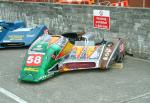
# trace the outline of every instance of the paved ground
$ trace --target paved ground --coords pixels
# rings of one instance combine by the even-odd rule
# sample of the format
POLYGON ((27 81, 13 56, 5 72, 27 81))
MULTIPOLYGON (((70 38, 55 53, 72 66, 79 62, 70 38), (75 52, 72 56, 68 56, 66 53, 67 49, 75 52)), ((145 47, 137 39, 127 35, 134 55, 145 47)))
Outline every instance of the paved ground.
POLYGON ((130 57, 126 57, 124 63, 124 69, 118 70, 120 69, 113 69, 106 71, 86 71, 67 73, 58 76, 54 78, 48 80, 39 84, 21 83, 17 81, 23 58, 26 49, 11 49, 7 50, 0 50, 0 103, 14 103, 18 102, 27 103, 25 102, 32 103, 150 103, 150 62, 143 61, 134 59, 130 57))

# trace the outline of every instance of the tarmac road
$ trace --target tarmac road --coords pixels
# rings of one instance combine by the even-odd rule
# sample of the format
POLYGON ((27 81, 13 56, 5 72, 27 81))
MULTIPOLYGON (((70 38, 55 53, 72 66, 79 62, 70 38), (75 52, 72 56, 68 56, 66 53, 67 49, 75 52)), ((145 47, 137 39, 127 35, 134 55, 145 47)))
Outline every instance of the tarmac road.
POLYGON ((91 71, 82 71, 67 73, 60 75, 43 82, 37 84, 29 83, 22 83, 17 80, 21 66, 24 55, 26 49, 5 49, 0 51, 0 103, 19 103, 17 102, 24 103, 150 103, 150 62, 136 59, 126 56, 124 63, 124 69, 113 69, 106 71, 101 71, 97 70, 91 71))

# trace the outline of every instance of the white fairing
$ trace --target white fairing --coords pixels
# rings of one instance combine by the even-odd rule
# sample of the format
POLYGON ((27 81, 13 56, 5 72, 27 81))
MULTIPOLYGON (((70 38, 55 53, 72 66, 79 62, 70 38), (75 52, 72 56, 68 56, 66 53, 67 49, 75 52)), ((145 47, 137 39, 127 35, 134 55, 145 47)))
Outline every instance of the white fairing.
POLYGON ((95 59, 93 58, 98 59, 100 55, 100 52, 96 50, 90 57, 91 59, 95 59))
POLYGON ((76 53, 78 52, 76 50, 72 50, 72 51, 68 57, 61 63, 64 64, 69 63, 73 63, 84 62, 82 63, 87 62, 95 62, 96 66, 93 68, 98 68, 99 66, 101 55, 103 47, 104 46, 98 46, 95 50, 91 55, 91 56, 87 58, 87 52, 88 54, 87 48, 94 47, 92 46, 84 46, 84 48, 81 54, 80 53, 80 57, 78 58, 76 53))
POLYGON ((14 32, 18 32, 31 31, 33 29, 31 28, 19 28, 15 30, 12 31, 14 32))

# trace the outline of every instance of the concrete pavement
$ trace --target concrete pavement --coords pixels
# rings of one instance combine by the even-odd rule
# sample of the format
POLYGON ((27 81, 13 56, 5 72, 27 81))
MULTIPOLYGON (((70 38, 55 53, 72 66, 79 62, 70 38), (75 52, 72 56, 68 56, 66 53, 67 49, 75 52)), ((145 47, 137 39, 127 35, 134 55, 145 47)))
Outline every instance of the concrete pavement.
MULTIPOLYGON (((135 59, 131 57, 126 56, 125 60, 124 61, 124 68, 122 69, 113 69, 106 71, 92 70, 94 71, 81 71, 66 73, 60 75, 53 78, 47 80, 38 84, 28 83, 24 83, 20 82, 17 80, 21 66, 24 55, 26 49, 3 49, 5 50, 0 50, 0 88, 2 88, 8 91, 22 100, 23 100, 29 103, 150 103, 150 62, 135 59)), ((7 93, 2 93, 0 90, 0 103, 17 103, 16 98, 14 97, 10 98, 7 93)))

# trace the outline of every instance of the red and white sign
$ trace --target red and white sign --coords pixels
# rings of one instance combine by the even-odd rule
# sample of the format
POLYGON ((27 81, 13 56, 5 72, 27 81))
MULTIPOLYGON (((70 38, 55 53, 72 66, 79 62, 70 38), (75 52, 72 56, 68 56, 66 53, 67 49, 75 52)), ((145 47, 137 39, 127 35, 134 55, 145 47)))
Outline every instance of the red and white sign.
POLYGON ((42 54, 32 54, 30 55, 29 55, 26 61, 26 66, 40 66, 42 61, 42 54))
POLYGON ((105 29, 110 30, 110 11, 108 10, 93 10, 93 24, 94 28, 105 29))

